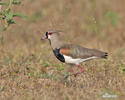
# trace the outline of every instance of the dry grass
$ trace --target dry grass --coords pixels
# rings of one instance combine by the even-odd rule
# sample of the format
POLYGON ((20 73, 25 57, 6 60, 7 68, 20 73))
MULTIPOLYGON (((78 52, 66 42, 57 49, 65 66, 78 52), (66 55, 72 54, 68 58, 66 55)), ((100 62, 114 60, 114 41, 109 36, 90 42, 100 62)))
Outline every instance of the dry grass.
POLYGON ((124 100, 125 96, 125 27, 125 21, 124 19, 125 15, 124 10, 125 12, 124 1, 122 0, 60 0, 23 0, 21 6, 16 9, 18 11, 23 13, 29 17, 26 20, 18 19, 18 25, 12 25, 4 34, 4 43, 0 47, 0 100, 112 100, 124 100), (86 47, 99 49, 105 51, 109 52, 109 58, 106 60, 95 60, 83 63, 84 70, 85 68, 85 73, 77 77, 76 81, 73 80, 73 77, 69 77, 67 80, 63 80, 63 76, 72 69, 67 65, 63 64, 56 59, 55 58, 47 41, 46 42, 40 41, 40 37, 49 29, 64 30, 63 36, 65 41, 70 42, 72 41, 73 43, 82 45, 86 47), (105 98, 101 97, 106 93, 112 94, 118 96, 115 98, 105 98))

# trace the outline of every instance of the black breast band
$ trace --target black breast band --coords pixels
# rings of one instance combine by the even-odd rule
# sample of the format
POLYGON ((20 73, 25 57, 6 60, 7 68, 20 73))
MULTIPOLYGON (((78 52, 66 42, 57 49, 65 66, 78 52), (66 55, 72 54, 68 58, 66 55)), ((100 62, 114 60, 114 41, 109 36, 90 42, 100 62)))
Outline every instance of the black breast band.
POLYGON ((60 55, 60 51, 59 53, 60 49, 55 49, 53 50, 55 57, 56 55, 56 58, 62 62, 65 62, 64 56, 61 54, 60 55))

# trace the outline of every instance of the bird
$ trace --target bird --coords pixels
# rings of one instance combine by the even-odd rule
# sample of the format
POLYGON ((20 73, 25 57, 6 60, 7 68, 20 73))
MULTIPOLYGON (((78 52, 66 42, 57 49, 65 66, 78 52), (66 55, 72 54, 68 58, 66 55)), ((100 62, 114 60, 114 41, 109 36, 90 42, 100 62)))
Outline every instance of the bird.
POLYGON ((61 36, 60 35, 61 31, 57 31, 51 30, 53 31, 47 31, 43 37, 41 39, 43 40, 48 39, 54 54, 58 60, 64 63, 66 63, 72 66, 72 68, 73 74, 71 74, 64 77, 67 78, 69 76, 74 75, 75 78, 78 74, 80 74, 84 72, 83 66, 82 68, 81 63, 86 61, 98 58, 102 58, 106 59, 108 55, 108 53, 106 52, 101 51, 96 49, 92 49, 86 48, 82 46, 73 44, 69 44, 65 43, 61 40, 61 36), (80 70, 80 72, 77 72, 75 68, 77 66, 80 70))

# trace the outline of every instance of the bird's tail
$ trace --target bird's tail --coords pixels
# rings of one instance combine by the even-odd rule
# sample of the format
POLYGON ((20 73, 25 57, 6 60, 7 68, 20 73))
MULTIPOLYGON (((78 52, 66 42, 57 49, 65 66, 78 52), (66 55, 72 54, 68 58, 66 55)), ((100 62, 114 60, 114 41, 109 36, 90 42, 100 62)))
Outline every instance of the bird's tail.
POLYGON ((99 50, 93 49, 94 56, 101 58, 105 58, 106 59, 108 55, 108 54, 109 53, 105 52, 99 50))
POLYGON ((103 52, 101 56, 99 57, 107 59, 108 55, 108 53, 107 52, 103 52))

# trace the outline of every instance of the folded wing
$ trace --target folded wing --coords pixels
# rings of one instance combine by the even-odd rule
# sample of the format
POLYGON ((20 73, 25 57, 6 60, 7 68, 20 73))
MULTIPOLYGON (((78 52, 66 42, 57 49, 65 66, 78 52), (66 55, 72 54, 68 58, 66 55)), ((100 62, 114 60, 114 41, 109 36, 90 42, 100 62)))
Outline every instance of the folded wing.
POLYGON ((60 53, 65 55, 70 56, 74 58, 80 58, 85 59, 90 57, 94 57, 92 56, 99 58, 107 58, 107 56, 108 56, 106 52, 103 52, 99 50, 93 49, 84 48, 84 47, 77 45, 67 44, 63 46, 60 48, 60 53))

